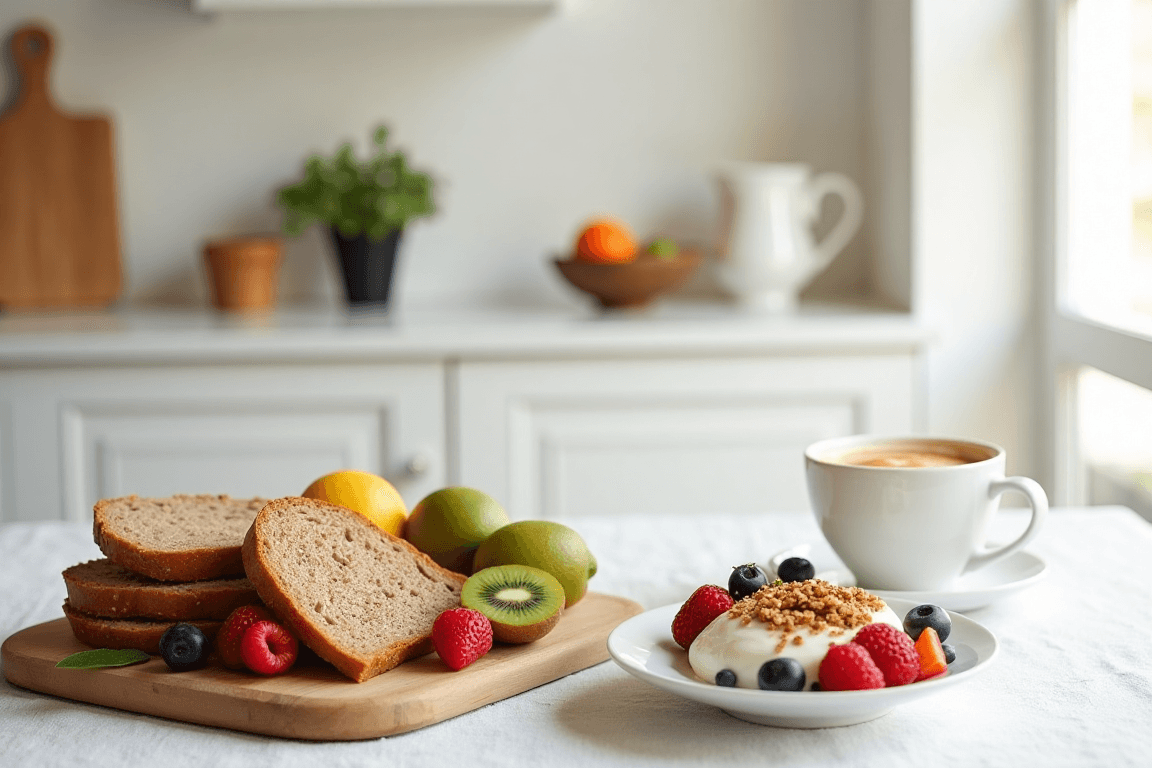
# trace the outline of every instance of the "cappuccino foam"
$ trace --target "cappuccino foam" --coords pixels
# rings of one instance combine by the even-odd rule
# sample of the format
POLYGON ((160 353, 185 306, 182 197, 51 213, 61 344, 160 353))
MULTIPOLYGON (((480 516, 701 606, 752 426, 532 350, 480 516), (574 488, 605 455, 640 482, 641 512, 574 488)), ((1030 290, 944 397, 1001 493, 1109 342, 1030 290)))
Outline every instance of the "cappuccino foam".
POLYGON ((984 460, 990 456, 973 451, 971 446, 947 444, 931 444, 910 446, 890 445, 861 447, 848 452, 836 458, 835 463, 858 466, 896 468, 930 468, 962 465, 984 460))

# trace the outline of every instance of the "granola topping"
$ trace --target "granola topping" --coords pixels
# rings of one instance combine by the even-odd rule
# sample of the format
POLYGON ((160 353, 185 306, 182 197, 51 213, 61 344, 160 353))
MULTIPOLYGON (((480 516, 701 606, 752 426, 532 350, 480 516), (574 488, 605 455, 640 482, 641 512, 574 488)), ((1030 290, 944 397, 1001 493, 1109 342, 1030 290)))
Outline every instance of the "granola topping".
POLYGON ((762 622, 767 630, 776 630, 782 634, 776 649, 777 654, 790 642, 794 645, 802 645, 804 641, 800 629, 807 629, 809 634, 826 633, 833 637, 842 635, 847 631, 857 629, 872 622, 873 614, 885 608, 885 603, 878 597, 858 587, 840 587, 821 580, 810 580, 766 585, 750 596, 735 603, 727 615, 747 625, 754 620, 762 622))

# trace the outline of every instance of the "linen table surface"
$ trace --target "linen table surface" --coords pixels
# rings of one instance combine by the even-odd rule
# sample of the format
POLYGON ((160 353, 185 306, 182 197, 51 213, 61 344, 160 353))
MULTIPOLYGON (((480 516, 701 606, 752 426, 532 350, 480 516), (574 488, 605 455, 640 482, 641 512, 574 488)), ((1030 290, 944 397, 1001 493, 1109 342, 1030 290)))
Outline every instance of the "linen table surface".
MULTIPOLYGON (((1152 526, 1127 508, 1054 509, 1039 537, 1028 549, 1048 562, 1047 576, 1034 586, 967 614, 997 635, 1002 650, 989 668, 966 683, 901 707, 875 721, 841 728, 794 730, 753 725, 647 685, 609 661, 506 700, 408 734, 368 741, 319 743, 291 741, 181 723, 46 696, 0 682, 0 766, 258 766, 502 766, 713 766, 786 765, 809 766, 1152 766, 1152 526)), ((682 601, 701 583, 725 583, 731 566, 766 558, 786 547, 822 538, 809 513, 750 515, 716 513, 690 517, 591 516, 562 520, 581 532, 600 563, 593 590, 630 597, 649 609, 682 601)), ((60 573, 67 566, 100 556, 87 524, 44 522, 0 525, 0 639, 28 626, 60 617, 66 591, 60 573)), ((1027 518, 1009 509, 996 520, 996 533, 1021 531, 1027 518)))

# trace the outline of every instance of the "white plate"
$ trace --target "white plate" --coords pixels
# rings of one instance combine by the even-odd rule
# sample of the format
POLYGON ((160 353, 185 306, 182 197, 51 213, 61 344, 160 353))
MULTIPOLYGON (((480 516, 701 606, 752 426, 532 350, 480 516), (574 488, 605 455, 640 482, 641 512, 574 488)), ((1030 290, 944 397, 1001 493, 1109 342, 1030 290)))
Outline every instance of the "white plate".
MULTIPOLYGON (((891 598, 907 600, 918 604, 931 603, 952 611, 963 612, 980 608, 1035 584, 1046 574, 1047 565, 1043 559, 1027 551, 1018 551, 977 571, 959 577, 951 589, 928 591, 904 591, 867 589, 887 601, 891 598)), ((817 572, 816 577, 843 586, 857 585, 855 577, 834 552, 826 541, 801 544, 774 554, 765 565, 770 576, 774 577, 778 564, 789 557, 800 556, 810 560, 817 572)))
MULTIPOLYGON (((725 687, 703 682, 694 674, 688 662, 688 654, 676 644, 671 635, 671 623, 680 605, 674 604, 645 612, 620 624, 608 637, 608 650, 613 659, 627 672, 657 687, 689 699, 718 707, 734 717, 754 723, 793 728, 819 728, 850 725, 868 721, 884 715, 900 704, 933 694, 969 680, 985 669, 997 654, 998 644, 993 634, 976 622, 959 615, 952 615, 953 626, 947 642, 956 649, 957 655, 945 676, 908 685, 874 690, 835 692, 816 691, 796 692, 766 691, 725 687)), ((886 601, 899 616, 915 607, 915 603, 895 599, 886 601)))

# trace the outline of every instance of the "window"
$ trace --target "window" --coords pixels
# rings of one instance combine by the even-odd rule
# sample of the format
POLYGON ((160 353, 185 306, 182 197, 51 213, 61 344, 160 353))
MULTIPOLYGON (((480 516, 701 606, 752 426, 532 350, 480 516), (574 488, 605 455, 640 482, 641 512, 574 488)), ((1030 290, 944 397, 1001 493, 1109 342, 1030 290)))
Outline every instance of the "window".
POLYGON ((1146 492, 1152 475, 1152 0, 1046 0, 1044 7, 1045 48, 1041 71, 1044 82, 1040 113, 1041 246, 1043 255, 1048 384, 1041 400, 1051 425, 1046 441, 1054 500, 1060 504, 1125 502, 1152 520, 1152 495, 1146 492))

